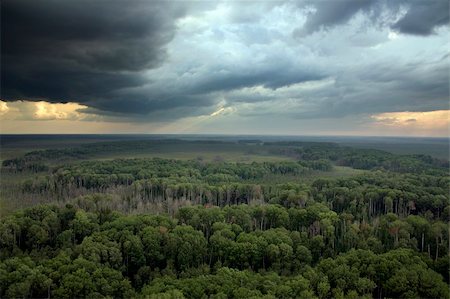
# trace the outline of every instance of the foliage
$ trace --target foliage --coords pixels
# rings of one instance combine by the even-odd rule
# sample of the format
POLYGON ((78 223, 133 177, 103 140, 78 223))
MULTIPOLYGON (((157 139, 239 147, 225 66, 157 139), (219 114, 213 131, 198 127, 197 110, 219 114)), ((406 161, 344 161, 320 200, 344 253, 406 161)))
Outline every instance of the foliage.
MULTIPOLYGON (((449 254, 450 181, 445 162, 424 156, 399 156, 380 151, 351 149, 330 143, 261 143, 248 140, 243 146, 261 148, 298 159, 290 162, 231 163, 222 161, 206 162, 202 160, 145 159, 81 160, 97 152, 126 150, 131 146, 146 148, 158 142, 100 143, 70 149, 37 151, 20 158, 4 161, 2 172, 23 175, 24 179, 8 186, 8 190, 15 198, 42 197, 52 203, 25 208, 0 219, 0 298, 89 298, 93 297, 162 298, 449 298, 449 254), (320 175, 332 171, 335 165, 345 165, 366 170, 356 176, 324 178, 320 175)), ((180 145, 179 141, 160 141, 180 145)), ((228 145, 219 141, 216 146, 228 145)))

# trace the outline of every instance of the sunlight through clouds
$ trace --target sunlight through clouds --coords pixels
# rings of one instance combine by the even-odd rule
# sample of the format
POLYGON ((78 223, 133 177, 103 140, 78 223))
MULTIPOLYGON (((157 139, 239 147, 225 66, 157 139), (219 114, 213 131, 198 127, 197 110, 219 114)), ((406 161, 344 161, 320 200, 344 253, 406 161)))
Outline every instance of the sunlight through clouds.
POLYGON ((385 125, 400 126, 404 126, 419 125, 423 127, 431 128, 437 126, 448 126, 449 122, 450 110, 438 110, 440 111, 418 112, 393 112, 377 114, 372 116, 372 118, 381 123, 385 125))
POLYGON ((53 104, 42 101, 35 103, 36 108, 36 112, 34 114, 34 118, 41 120, 53 120, 66 119, 78 119, 82 117, 79 110, 83 108, 87 108, 86 106, 75 103, 57 104, 53 104))
POLYGON ((372 115, 371 117, 375 122, 375 127, 383 127, 390 130, 404 133, 407 132, 413 135, 425 135, 429 134, 434 135, 437 133, 448 136, 448 132, 450 123, 450 110, 436 110, 438 111, 418 112, 391 112, 372 115))
POLYGON ((9 108, 6 102, 2 101, 0 101, 0 115, 2 115, 6 114, 9 110, 9 108))
POLYGON ((86 116, 82 111, 88 107, 77 103, 51 103, 43 101, 36 102, 22 101, 18 101, 6 103, 7 102, 0 101, 0 115, 4 116, 4 119, 15 120, 85 120, 86 116))

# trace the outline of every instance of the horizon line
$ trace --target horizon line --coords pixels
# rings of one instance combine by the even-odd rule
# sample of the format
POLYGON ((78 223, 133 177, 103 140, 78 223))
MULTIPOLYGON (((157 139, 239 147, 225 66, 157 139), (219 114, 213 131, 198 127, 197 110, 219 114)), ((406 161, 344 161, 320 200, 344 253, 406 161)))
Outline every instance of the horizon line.
POLYGON ((106 136, 162 136, 166 135, 191 136, 227 136, 231 137, 234 136, 239 137, 250 136, 273 137, 326 137, 365 138, 417 138, 434 139, 438 138, 445 139, 450 139, 450 136, 446 135, 438 136, 405 135, 354 135, 336 134, 332 135, 328 134, 321 135, 321 134, 314 135, 302 134, 297 135, 293 134, 257 134, 251 133, 247 134, 243 133, 238 134, 226 133, 1 133, 0 131, 0 136, 17 136, 32 135, 36 136, 55 135, 78 136, 88 135, 89 136, 97 136, 101 135, 106 136))

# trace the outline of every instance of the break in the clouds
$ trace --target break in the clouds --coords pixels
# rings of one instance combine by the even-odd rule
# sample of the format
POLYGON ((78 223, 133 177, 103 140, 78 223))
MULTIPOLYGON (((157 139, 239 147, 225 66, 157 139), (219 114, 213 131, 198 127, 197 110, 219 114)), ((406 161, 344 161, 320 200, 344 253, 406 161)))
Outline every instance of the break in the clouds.
POLYGON ((122 0, 39 0, 6 0, 1 3, 1 81, 2 116, 15 111, 18 119, 30 118, 36 121, 36 114, 24 112, 19 118, 18 112, 37 107, 26 102, 45 103, 41 119, 63 119, 151 124, 168 122, 185 124, 186 120, 192 120, 198 131, 202 131, 201 123, 208 123, 208 127, 228 132, 247 132, 268 123, 278 122, 277 132, 282 133, 298 124, 298 134, 306 133, 301 128, 303 123, 330 132, 324 125, 338 121, 343 128, 358 126, 357 130, 371 127, 375 116, 387 113, 435 111, 449 109, 449 4, 447 0, 411 1, 356 0, 348 1, 300 1, 266 2, 254 1, 210 2, 122 0), (70 112, 68 107, 57 103, 68 103, 77 108, 70 112))

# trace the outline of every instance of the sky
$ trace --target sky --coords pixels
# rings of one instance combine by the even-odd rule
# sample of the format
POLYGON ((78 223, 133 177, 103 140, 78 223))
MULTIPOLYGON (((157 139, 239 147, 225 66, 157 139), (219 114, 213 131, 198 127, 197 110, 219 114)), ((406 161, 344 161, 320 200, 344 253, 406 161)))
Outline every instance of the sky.
POLYGON ((168 133, 303 135, 424 136, 448 136, 450 112, 449 101, 449 53, 450 47, 449 4, 448 0, 372 0, 224 1, 66 0, 2 0, 1 5, 1 54, 0 133, 168 133))

